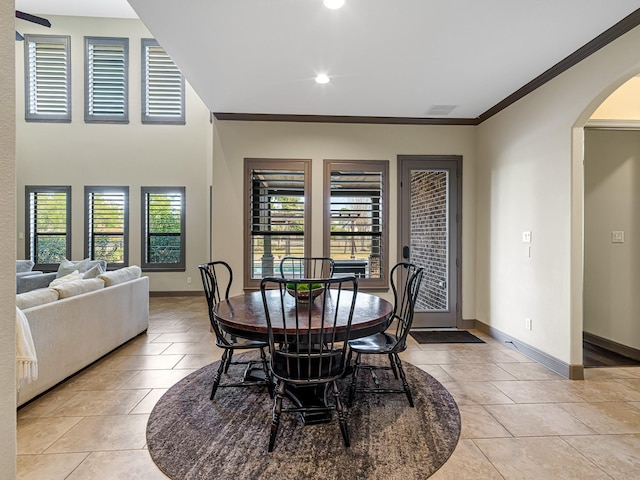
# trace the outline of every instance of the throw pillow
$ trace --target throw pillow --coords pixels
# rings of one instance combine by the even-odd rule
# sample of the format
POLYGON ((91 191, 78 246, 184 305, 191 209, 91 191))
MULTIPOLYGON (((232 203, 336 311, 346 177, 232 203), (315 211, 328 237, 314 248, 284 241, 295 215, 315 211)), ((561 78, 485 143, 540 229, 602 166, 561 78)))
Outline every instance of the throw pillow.
POLYGON ((89 269, 89 265, 90 259, 88 258, 76 262, 68 260, 65 258, 63 258, 60 263, 56 277, 56 278, 60 278, 65 276, 77 270, 79 273, 83 273, 89 269))
POLYGON ((32 271, 33 265, 34 267, 34 262, 30 260, 16 260, 16 273, 21 273, 28 272, 32 271))
POLYGON ((59 278, 57 278, 50 283, 48 287, 53 287, 65 283, 73 281, 82 279, 84 275, 80 273, 76 270, 69 274, 59 278))
POLYGON ((16 295, 16 306, 21 310, 53 302, 59 299, 59 295, 56 290, 49 288, 42 288, 16 295))
POLYGON ((115 285, 139 278, 141 275, 141 271, 140 266, 135 266, 126 267, 116 270, 107 272, 96 277, 101 279, 105 282, 105 286, 107 287, 115 285))
POLYGON ((100 264, 96 264, 85 272, 83 275, 84 280, 85 279, 90 279, 95 278, 99 275, 105 273, 105 272, 100 264))

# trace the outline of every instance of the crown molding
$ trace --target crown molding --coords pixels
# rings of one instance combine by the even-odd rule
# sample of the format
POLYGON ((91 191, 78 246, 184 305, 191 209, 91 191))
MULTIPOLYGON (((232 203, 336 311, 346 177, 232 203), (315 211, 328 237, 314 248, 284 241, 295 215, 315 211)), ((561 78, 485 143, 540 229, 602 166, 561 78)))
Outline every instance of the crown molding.
POLYGON ((459 125, 473 126, 477 125, 477 119, 457 118, 438 118, 416 117, 392 117, 358 116, 318 115, 274 114, 236 113, 229 113, 217 112, 213 114, 217 120, 248 121, 283 122, 323 123, 364 124, 391 124, 414 125, 459 125))
POLYGON ((600 129, 607 130, 605 129, 626 130, 640 130, 640 120, 626 120, 604 119, 596 119, 594 120, 590 120, 585 123, 585 128, 592 129, 600 129))
POLYGON ((478 125, 511 105, 572 67, 639 25, 640 25, 640 9, 637 9, 626 17, 558 63, 489 109, 478 117, 478 125))

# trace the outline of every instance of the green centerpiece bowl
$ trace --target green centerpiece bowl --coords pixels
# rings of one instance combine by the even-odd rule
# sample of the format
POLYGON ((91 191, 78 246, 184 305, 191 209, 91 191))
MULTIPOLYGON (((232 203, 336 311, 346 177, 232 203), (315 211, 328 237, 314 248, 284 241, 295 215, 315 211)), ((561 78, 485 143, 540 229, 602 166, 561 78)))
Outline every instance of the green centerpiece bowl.
POLYGON ((322 284, 316 283, 311 285, 311 289, 309 289, 309 284, 302 283, 297 285, 297 293, 296 290, 296 284, 291 283, 287 283, 286 287, 289 294, 301 302, 307 302, 312 301, 323 292, 324 288, 323 288, 322 284))

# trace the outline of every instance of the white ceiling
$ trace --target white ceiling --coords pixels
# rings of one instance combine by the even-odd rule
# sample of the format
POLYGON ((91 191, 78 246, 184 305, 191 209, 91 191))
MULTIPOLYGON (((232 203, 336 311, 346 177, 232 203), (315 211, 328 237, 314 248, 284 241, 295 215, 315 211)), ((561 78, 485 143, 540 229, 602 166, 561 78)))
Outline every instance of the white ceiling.
POLYGON ((30 13, 90 16, 135 17, 134 10, 182 70, 189 82, 211 111, 234 113, 395 117, 476 118, 640 7, 640 0, 371 0, 348 0, 341 10, 328 10, 319 0, 129 0, 133 10, 125 0, 16 0, 16 9, 30 13), (456 106, 447 116, 430 113, 432 106, 456 106), (317 73, 326 73, 332 79, 328 85, 318 85, 313 81, 317 73))

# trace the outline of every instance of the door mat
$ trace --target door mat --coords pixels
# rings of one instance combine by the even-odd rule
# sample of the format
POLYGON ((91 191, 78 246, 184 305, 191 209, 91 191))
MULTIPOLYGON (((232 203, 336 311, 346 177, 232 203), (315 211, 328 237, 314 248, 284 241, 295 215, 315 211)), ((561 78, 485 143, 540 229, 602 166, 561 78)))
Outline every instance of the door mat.
POLYGON ((410 334, 419 344, 439 343, 485 343, 484 341, 465 330, 453 330, 451 331, 411 331, 410 334))

